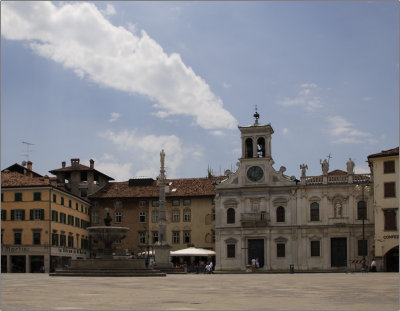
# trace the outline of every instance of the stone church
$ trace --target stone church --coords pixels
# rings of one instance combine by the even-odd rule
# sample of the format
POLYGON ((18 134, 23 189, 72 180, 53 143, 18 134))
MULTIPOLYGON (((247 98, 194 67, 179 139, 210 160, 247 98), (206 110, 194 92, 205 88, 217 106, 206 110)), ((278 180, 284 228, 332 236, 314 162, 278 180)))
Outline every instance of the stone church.
POLYGON ((354 174, 354 162, 349 158, 346 171, 340 170, 329 171, 329 162, 325 160, 321 162, 322 174, 318 176, 306 176, 307 164, 299 165, 302 172, 300 180, 285 175, 285 167, 275 170, 271 147, 271 139, 274 131, 270 124, 264 125, 258 123, 259 115, 256 111, 254 115, 255 123, 249 126, 239 126, 242 144, 242 153, 236 172, 226 171, 228 177, 216 186, 216 270, 248 270, 253 258, 258 260, 260 270, 273 271, 288 271, 291 267, 298 271, 331 271, 353 269, 361 269, 363 259, 367 265, 372 259, 374 251, 374 225, 372 192, 369 192, 370 174, 354 174))

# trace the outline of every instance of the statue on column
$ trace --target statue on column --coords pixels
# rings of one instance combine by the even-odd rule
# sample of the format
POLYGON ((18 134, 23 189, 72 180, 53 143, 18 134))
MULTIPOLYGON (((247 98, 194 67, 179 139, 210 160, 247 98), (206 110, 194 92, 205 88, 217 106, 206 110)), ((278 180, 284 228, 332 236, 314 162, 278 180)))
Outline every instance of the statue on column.
POLYGON ((306 171, 308 168, 309 167, 305 164, 301 164, 303 165, 300 165, 301 173, 301 177, 306 177, 306 171))
POLYGON ((337 202, 335 206, 335 217, 341 217, 342 215, 342 206, 340 202, 337 202))
POLYGON ((354 170, 355 164, 350 157, 349 159, 346 163, 347 169, 347 173, 350 174, 354 174, 354 170))
POLYGON ((320 162, 322 169, 323 175, 327 175, 329 170, 329 164, 327 160, 325 158, 324 161, 320 160, 320 162))
POLYGON ((165 153, 163 149, 162 150, 160 153, 160 157, 161 167, 164 168, 165 158, 165 153))

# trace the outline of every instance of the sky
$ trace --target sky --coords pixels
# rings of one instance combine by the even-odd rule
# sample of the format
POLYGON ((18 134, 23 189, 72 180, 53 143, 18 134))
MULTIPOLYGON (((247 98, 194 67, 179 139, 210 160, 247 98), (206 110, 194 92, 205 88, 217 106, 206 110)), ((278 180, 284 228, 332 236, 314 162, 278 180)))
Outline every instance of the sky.
POLYGON ((80 163, 89 166, 89 159, 95 160, 95 168, 120 182, 137 177, 158 177, 161 149, 165 149, 167 178, 206 177, 208 167, 217 175, 228 169, 235 171, 241 154, 240 127, 255 123, 253 116, 256 105, 261 124, 271 124, 274 131, 271 148, 276 170, 284 165, 286 175, 300 177, 300 164, 308 164, 307 176, 322 174, 320 161, 330 157, 330 170, 339 169, 346 170, 346 162, 350 157, 355 163, 355 173, 369 173, 366 156, 399 146, 399 1, 253 1, 189 2, 182 1, 62 2, 2 1, 1 6, 1 169, 28 160, 33 161, 33 171, 53 176, 47 171, 60 168, 63 160, 70 166, 70 158, 80 158, 80 163))

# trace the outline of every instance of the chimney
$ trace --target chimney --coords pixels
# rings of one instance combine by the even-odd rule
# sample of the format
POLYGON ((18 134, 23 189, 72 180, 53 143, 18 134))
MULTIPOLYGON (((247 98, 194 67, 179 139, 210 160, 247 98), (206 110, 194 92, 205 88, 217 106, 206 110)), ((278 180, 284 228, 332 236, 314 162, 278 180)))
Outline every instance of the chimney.
POLYGON ((72 159, 71 160, 71 167, 74 168, 78 168, 79 170, 79 165, 80 159, 78 158, 74 158, 72 159))
POLYGON ((33 162, 29 161, 28 160, 27 165, 28 170, 31 170, 32 172, 32 163, 33 162))
POLYGON ((66 162, 64 160, 62 163, 62 168, 65 168, 66 166, 66 162))
POLYGON ((94 169, 94 160, 92 159, 90 159, 90 168, 93 169, 94 169))
POLYGON ((50 184, 50 180, 48 175, 44 175, 44 181, 46 184, 50 184))

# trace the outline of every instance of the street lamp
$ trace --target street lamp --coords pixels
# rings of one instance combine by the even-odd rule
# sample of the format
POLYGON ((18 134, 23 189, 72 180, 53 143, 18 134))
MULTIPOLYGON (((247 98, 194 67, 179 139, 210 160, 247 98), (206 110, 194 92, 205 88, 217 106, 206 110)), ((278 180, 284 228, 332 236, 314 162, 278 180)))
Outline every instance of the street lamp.
POLYGON ((365 221, 366 217, 367 205, 365 201, 364 194, 365 191, 369 192, 369 180, 365 185, 360 182, 358 183, 357 184, 355 188, 357 191, 361 191, 362 199, 362 201, 358 203, 358 213, 362 220, 362 226, 363 254, 362 271, 366 271, 366 263, 365 265, 366 259, 366 251, 367 249, 365 241, 365 221))

